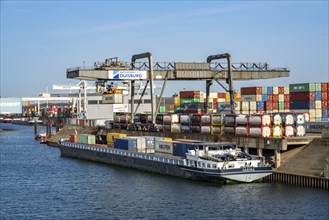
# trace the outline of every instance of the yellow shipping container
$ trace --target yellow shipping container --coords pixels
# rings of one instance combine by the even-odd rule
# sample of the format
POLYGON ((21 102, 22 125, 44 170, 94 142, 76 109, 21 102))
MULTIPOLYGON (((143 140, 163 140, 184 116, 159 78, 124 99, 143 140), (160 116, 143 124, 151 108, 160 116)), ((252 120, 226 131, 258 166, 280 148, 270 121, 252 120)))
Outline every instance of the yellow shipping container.
POLYGON ((180 97, 174 97, 174 103, 176 107, 176 104, 180 105, 180 97))
MULTIPOLYGON (((241 93, 236 93, 235 100, 236 101, 240 101, 241 99, 241 93)), ((230 101, 230 96, 228 92, 226 92, 226 98, 225 96, 226 102, 228 102, 230 101)))
POLYGON ((163 137, 163 140, 166 141, 172 141, 172 138, 170 137, 163 137))
POLYGON ((117 138, 122 138, 127 137, 127 134, 121 133, 108 133, 106 139, 108 144, 111 144, 115 142, 113 141, 117 138))

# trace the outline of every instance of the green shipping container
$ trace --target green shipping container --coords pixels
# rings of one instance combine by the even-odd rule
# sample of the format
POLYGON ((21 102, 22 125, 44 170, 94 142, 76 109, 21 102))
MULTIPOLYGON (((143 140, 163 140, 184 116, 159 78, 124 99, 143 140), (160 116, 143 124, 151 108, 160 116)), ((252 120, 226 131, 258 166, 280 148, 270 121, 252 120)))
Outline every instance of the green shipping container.
POLYGON ((160 106, 159 109, 160 114, 161 113, 165 113, 166 111, 166 106, 160 106))
POLYGON ((180 106, 174 106, 174 112, 183 112, 184 110, 184 108, 180 106))
POLYGON ((310 83, 301 83, 297 84, 290 84, 289 87, 289 91, 292 92, 305 92, 310 91, 310 83))
POLYGON ((78 137, 78 143, 85 144, 94 144, 96 143, 95 139, 95 135, 85 134, 79 134, 78 137))
POLYGON ((279 110, 284 110, 284 102, 278 102, 278 106, 279 110))
POLYGON ((321 83, 309 83, 310 85, 310 90, 308 90, 313 92, 314 91, 321 91, 321 83))
POLYGON ((267 87, 264 87, 263 85, 262 90, 262 94, 267 94, 267 87))
POLYGON ((200 98, 180 98, 180 103, 181 105, 187 103, 200 103, 200 98))

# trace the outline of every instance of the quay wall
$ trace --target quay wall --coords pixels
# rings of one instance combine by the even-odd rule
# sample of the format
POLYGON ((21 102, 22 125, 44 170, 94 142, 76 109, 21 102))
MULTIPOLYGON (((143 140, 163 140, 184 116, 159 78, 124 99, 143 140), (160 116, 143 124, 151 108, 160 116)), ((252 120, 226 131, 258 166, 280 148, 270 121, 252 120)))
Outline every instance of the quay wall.
POLYGON ((276 171, 275 171, 270 175, 262 179, 266 182, 273 182, 287 184, 301 186, 306 187, 317 188, 329 191, 329 179, 322 177, 309 176, 293 174, 289 173, 284 173, 276 171))

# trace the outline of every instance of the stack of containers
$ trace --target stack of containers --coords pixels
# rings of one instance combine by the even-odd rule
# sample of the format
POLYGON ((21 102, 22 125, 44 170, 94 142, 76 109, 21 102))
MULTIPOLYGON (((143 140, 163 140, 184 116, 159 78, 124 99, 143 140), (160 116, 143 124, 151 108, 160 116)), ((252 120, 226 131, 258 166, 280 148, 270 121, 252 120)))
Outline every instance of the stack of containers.
POLYGON ((283 133, 282 122, 283 124, 282 120, 282 116, 280 114, 276 113, 277 114, 272 114, 272 136, 275 138, 282 138, 283 133))
POLYGON ((157 114, 159 115, 156 115, 156 123, 159 130, 159 131, 163 131, 163 116, 165 115, 161 114, 157 114))
POLYGON ((235 129, 236 115, 232 114, 228 114, 230 115, 224 115, 223 122, 223 133, 226 135, 235 135, 235 129))
POLYGON ((272 116, 269 114, 251 114, 253 115, 249 115, 248 124, 249 122, 249 136, 254 137, 271 137, 271 136, 272 116))
POLYGON ((112 146, 113 145, 116 138, 123 138, 127 136, 127 134, 121 133, 107 133, 106 140, 107 140, 107 144, 110 146, 112 146))
POLYGON ((321 83, 321 101, 322 117, 322 121, 328 121, 329 115, 329 106, 328 102, 329 96, 329 83, 321 83))
POLYGON ((174 133, 180 133, 179 115, 177 114, 164 114, 163 117, 163 129, 164 131, 168 131, 174 133))
POLYGON ((201 102, 200 99, 200 92, 199 90, 195 90, 193 91, 180 91, 180 105, 185 113, 188 114, 192 114, 194 113, 199 114, 203 113, 204 109, 204 102, 201 102))
POLYGON ((295 121, 296 125, 295 123, 296 131, 296 136, 300 137, 301 136, 305 136, 306 132, 305 124, 307 119, 305 118, 306 114, 307 116, 308 114, 297 113, 295 116, 296 120, 295 121))
POLYGON ((201 130, 200 132, 205 134, 209 134, 211 131, 211 115, 207 114, 203 115, 201 117, 201 130))
POLYGON ((241 102, 242 114, 252 114, 257 112, 257 106, 261 107, 261 106, 265 104, 257 103, 258 102, 262 102, 262 87, 242 87, 241 90, 241 102))
POLYGON ((238 114, 237 116, 236 114, 235 125, 235 136, 248 136, 249 131, 248 124, 248 115, 242 114, 238 114))
POLYGON ((179 122, 180 120, 180 133, 184 133, 187 134, 191 133, 190 126, 190 115, 186 114, 181 114, 180 117, 179 122))
POLYGON ((198 114, 191 114, 190 117, 190 127, 191 133, 200 133, 201 131, 201 119, 202 115, 198 114))
POLYGON ((217 134, 221 135, 223 131, 223 115, 221 114, 212 114, 211 117, 211 134, 212 134, 219 135, 217 134))
POLYGON ((290 107, 291 111, 298 112, 305 112, 309 113, 311 122, 318 121, 328 121, 328 83, 303 83, 299 84, 289 84, 290 90, 290 107))

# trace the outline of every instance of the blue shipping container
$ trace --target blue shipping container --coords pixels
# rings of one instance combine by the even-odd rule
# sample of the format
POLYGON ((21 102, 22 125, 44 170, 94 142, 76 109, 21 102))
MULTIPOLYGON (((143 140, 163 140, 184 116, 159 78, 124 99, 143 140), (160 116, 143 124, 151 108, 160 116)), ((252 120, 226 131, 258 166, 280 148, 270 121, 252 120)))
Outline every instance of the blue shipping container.
POLYGON ((262 101, 267 101, 268 100, 268 96, 266 95, 262 95, 262 101))
POLYGON ((257 110, 264 110, 265 107, 263 106, 265 106, 264 103, 265 102, 257 102, 256 105, 257 103, 257 108, 256 106, 257 110))
POLYGON ((273 87, 267 87, 267 94, 273 94, 273 87))
POLYGON ((315 99, 317 100, 321 100, 322 98, 321 91, 317 91, 316 93, 315 91, 315 99))
POLYGON ((192 143, 194 142, 178 142, 174 143, 173 151, 173 155, 176 156, 183 156, 181 157, 185 156, 185 153, 189 150, 194 149, 194 143, 198 143, 200 141, 195 141, 197 142, 192 143))
POLYGON ((291 101, 290 104, 290 109, 311 109, 312 107, 312 102, 310 101, 291 101))
POLYGON ((324 109, 322 109, 322 117, 327 117, 328 115, 328 110, 324 109))
POLYGON ((137 141, 136 139, 128 138, 116 138, 114 142, 114 148, 119 149, 126 150, 135 151, 137 145, 137 141))

